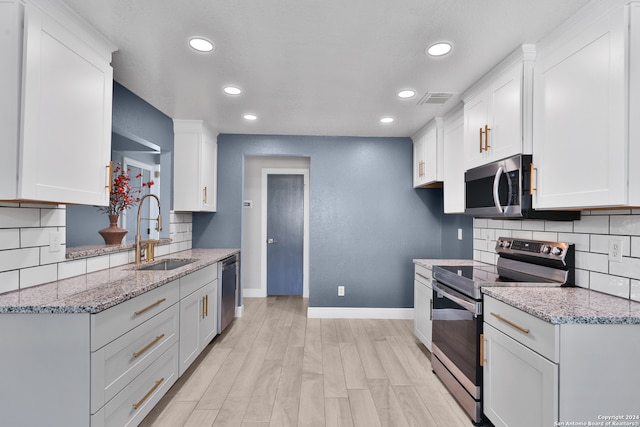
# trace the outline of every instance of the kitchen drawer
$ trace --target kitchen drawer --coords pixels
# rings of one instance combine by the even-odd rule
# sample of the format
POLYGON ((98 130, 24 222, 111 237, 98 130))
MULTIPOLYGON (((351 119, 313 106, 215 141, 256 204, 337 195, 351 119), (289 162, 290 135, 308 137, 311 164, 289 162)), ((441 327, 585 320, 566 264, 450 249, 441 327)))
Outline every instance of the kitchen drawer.
POLYGON ((430 270, 422 266, 416 264, 415 267, 415 280, 429 285, 431 284, 432 276, 432 270, 430 270))
POLYGON ((91 414, 96 412, 170 347, 178 341, 179 332, 179 304, 174 304, 169 308, 105 346, 91 354, 91 388, 91 414))
POLYGON ((180 299, 184 298, 205 285, 217 279, 218 272, 217 263, 216 263, 196 271, 180 279, 180 299))
POLYGON ((529 314, 521 310, 486 295, 484 297, 484 321, 529 348, 555 363, 559 363, 559 330, 558 326, 544 321, 529 314))
POLYGON ((179 286, 177 280, 154 289, 99 313, 91 316, 91 351, 95 351, 161 312, 177 302, 179 297, 179 286))
POLYGON ((150 366, 130 383, 97 413, 91 417, 91 427, 118 427, 137 426, 152 409, 175 382, 178 375, 178 347, 177 343, 164 353, 150 366))

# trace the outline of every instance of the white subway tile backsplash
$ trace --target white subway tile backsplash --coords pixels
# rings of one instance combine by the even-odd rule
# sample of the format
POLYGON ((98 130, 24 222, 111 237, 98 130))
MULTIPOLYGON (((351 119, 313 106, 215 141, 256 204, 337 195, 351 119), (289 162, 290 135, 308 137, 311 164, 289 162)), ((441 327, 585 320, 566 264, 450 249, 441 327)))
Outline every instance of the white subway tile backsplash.
POLYGON ((20 234, 19 229, 0 229, 0 250, 13 249, 18 249, 20 246, 20 234))
POLYGON ((521 230, 521 222, 517 220, 505 220, 502 229, 505 230, 521 230))
POLYGON ((41 227, 64 227, 66 222, 66 209, 41 209, 41 227))
POLYGON ((575 244, 576 285, 640 301, 640 209, 623 209, 621 210, 605 210, 583 211, 581 220, 569 222, 559 221, 525 220, 519 221, 521 230, 509 223, 512 221, 503 221, 503 228, 497 228, 499 221, 480 219, 474 219, 474 259, 494 264, 497 259, 494 251, 495 239, 508 233, 514 238, 561 241, 575 244), (622 262, 615 262, 608 259, 609 243, 612 238, 622 240, 622 262))
POLYGON ((544 230, 550 232, 564 232, 569 233, 573 232, 573 221, 542 221, 544 224, 544 230))
POLYGON ((51 232, 56 232, 58 228, 19 228, 20 234, 21 248, 42 246, 49 245, 49 236, 51 232))
POLYGON ((596 272, 590 272, 590 289, 629 299, 630 295, 630 279, 622 277, 598 273, 596 272))
POLYGON ((640 215, 624 215, 620 216, 611 216, 610 220, 610 224, 611 234, 622 235, 640 235, 640 215))
POLYGON ((585 252, 576 251, 575 256, 575 267, 581 269, 600 272, 603 273, 608 273, 608 267, 609 263, 608 259, 608 255, 585 252))
POLYGON ((50 264, 47 265, 23 269, 20 270, 20 288, 24 288, 50 282, 57 280, 57 274, 58 264, 50 264))
POLYGON ((0 208, 0 228, 10 228, 33 227, 40 227, 40 209, 34 208, 1 207, 0 208))
POLYGON ((627 257, 630 256, 630 251, 631 241, 630 236, 621 236, 599 235, 591 235, 590 251, 592 252, 609 254, 609 241, 612 239, 617 239, 622 241, 622 255, 627 257))
POLYGON ((544 221, 528 220, 522 220, 521 223, 522 223, 521 230, 540 231, 544 231, 545 223, 544 221))
POLYGON ((8 292, 19 289, 19 270, 11 270, 13 271, 0 272, 0 293, 8 292))
POLYGON ((551 241, 553 242, 558 241, 558 233, 552 232, 541 232, 535 231, 533 232, 532 233, 532 238, 535 240, 547 241, 551 241))
POLYGON ((87 259, 80 259, 78 260, 64 262, 60 263, 58 270, 58 280, 63 279, 87 273, 87 259))
POLYGON ((579 233, 609 234, 609 216, 587 216, 580 219, 581 220, 574 221, 574 232, 579 233))
POLYGON ((590 249, 590 234, 566 233, 558 233, 558 241, 562 242, 573 243, 575 246, 575 250, 580 251, 588 252, 590 249))
POLYGON ((627 277, 635 279, 640 279, 640 259, 637 258, 623 257, 621 262, 609 262, 609 273, 616 275, 627 277))
POLYGON ((100 256, 92 257, 86 259, 87 265, 87 273, 89 273, 109 268, 109 255, 104 255, 100 256))
POLYGON ((27 248, 25 249, 20 249, 0 251, 0 271, 5 271, 18 269, 32 267, 39 265, 39 248, 27 248))
POLYGON ((630 291, 630 299, 637 301, 640 301, 640 281, 636 280, 631 280, 630 291))
POLYGON ((65 252, 66 254, 66 249, 63 245, 58 251, 53 251, 47 246, 39 247, 40 255, 40 265, 56 263, 61 263, 66 261, 65 252))
POLYGON ((504 229, 504 221, 502 220, 488 219, 487 227, 491 229, 504 229))
POLYGON ((120 252, 118 253, 114 253, 109 255, 110 259, 109 263, 110 267, 115 267, 123 265, 130 263, 129 256, 128 252, 120 252))

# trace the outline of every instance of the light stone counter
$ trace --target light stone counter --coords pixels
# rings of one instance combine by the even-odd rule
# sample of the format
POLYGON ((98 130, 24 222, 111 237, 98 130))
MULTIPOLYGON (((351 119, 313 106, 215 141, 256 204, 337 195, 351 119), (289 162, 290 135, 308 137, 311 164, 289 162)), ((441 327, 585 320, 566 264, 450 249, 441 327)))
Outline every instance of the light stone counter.
POLYGON ((139 270, 142 265, 129 264, 71 278, 6 293, 0 295, 0 313, 97 313, 203 268, 234 254, 239 253, 239 249, 193 249, 159 257, 152 264, 165 259, 189 259, 194 261, 181 267, 169 271, 139 270))
POLYGON ((640 303, 630 300, 578 287, 482 287, 483 293, 550 323, 555 324, 640 324, 640 303))

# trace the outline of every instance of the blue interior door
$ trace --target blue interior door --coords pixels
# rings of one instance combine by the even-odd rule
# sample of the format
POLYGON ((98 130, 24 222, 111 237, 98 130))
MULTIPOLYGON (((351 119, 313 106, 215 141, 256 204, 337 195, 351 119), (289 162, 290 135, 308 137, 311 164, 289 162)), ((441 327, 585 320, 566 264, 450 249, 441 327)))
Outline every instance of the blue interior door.
POLYGON ((289 175, 269 174, 267 178, 267 284, 267 295, 303 295, 303 266, 304 212, 304 175, 289 175))

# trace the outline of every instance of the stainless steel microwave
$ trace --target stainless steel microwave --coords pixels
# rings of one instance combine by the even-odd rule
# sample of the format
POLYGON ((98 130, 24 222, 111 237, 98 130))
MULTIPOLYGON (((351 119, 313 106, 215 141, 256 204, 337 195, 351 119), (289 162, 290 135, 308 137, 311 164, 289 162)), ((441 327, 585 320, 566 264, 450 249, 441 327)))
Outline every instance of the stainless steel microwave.
POLYGON ((564 220, 580 219, 580 211, 538 211, 533 209, 532 202, 531 187, 532 155, 519 155, 469 170, 465 173, 465 214, 477 217, 500 218, 514 218, 564 220))

